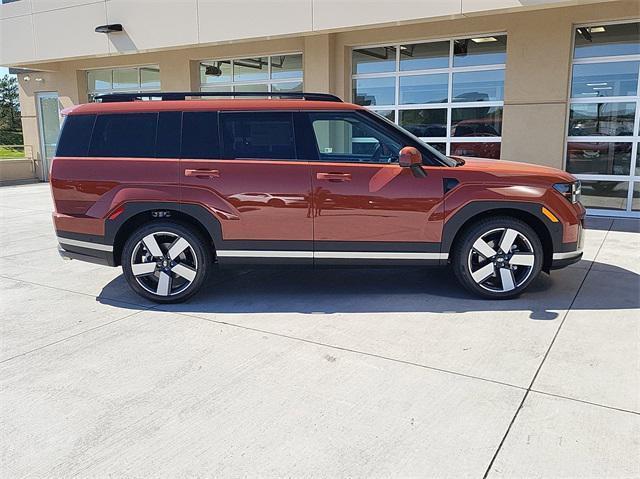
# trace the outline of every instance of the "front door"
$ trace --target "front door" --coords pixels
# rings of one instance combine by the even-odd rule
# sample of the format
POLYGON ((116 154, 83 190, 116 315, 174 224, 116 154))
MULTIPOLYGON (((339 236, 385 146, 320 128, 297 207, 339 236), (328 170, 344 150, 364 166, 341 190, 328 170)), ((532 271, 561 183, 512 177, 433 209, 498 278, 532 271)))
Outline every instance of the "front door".
POLYGON ((50 160, 55 154, 60 128, 60 114, 58 96, 57 92, 42 92, 37 94, 37 111, 39 131, 41 158, 41 169, 40 176, 43 181, 48 181, 50 160))
POLYGON ((222 241, 216 245, 219 263, 275 263, 313 264, 313 220, 310 206, 311 184, 309 164, 297 160, 292 112, 184 112, 183 118, 182 157, 181 161, 182 179, 182 201, 204 204, 216 215, 221 225, 222 241))
POLYGON ((317 143, 319 161, 312 166, 315 254, 315 264, 332 263, 372 264, 389 263, 419 263, 438 262, 440 258, 440 239, 443 221, 441 208, 443 193, 442 172, 440 168, 425 168, 426 176, 417 175, 412 169, 399 167, 398 158, 400 149, 405 145, 402 136, 364 114, 357 112, 319 112, 307 114, 317 143))

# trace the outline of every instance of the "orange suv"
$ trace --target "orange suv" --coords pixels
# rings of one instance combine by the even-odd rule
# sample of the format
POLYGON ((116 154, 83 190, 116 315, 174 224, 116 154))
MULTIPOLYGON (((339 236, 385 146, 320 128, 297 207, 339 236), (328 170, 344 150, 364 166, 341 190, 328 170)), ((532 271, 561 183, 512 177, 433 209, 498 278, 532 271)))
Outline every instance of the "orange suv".
POLYGON ((445 156, 393 123, 361 106, 345 103, 333 95, 312 93, 278 94, 279 99, 259 99, 264 93, 187 92, 183 93, 153 93, 147 102, 142 94, 113 94, 100 97, 100 103, 82 104, 63 111, 65 119, 50 175, 55 208, 53 216, 62 256, 114 266, 122 266, 126 280, 137 293, 156 302, 184 301, 200 289, 213 266, 293 265, 303 267, 450 265, 462 286, 485 298, 511 298, 521 293, 540 273, 576 262, 582 257, 582 224, 585 211, 580 202, 580 184, 572 175, 556 169, 515 162, 445 156), (206 96, 223 97, 232 95, 236 98, 195 99, 206 96))

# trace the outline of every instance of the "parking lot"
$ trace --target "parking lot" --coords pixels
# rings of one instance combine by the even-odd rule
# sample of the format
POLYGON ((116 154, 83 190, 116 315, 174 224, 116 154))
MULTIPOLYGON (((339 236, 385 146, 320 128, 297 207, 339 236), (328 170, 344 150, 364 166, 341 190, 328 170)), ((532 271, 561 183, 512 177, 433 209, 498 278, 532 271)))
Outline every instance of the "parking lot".
POLYGON ((640 234, 637 220, 588 219, 584 261, 540 279, 520 299, 498 302, 477 299, 462 291, 447 269, 314 271, 305 272, 268 270, 220 272, 208 283, 207 291, 186 304, 158 307, 132 294, 118 269, 60 259, 50 217, 51 201, 46 183, 0 188, 0 312, 1 319, 0 382, 1 476, 6 477, 126 476, 131 477, 239 476, 346 477, 640 477, 640 234))

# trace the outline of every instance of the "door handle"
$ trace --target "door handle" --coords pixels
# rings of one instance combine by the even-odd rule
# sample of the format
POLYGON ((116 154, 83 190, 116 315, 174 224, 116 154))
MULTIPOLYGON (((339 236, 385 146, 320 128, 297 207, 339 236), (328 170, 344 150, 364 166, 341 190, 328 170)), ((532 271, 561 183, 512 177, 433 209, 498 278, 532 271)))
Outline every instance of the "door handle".
POLYGON ((220 176, 219 170, 213 169, 185 169, 184 175, 188 177, 207 178, 219 178, 220 176))
POLYGON ((334 182, 342 182, 351 181, 352 177, 350 173, 339 173, 321 172, 316 174, 317 180, 326 180, 334 182))

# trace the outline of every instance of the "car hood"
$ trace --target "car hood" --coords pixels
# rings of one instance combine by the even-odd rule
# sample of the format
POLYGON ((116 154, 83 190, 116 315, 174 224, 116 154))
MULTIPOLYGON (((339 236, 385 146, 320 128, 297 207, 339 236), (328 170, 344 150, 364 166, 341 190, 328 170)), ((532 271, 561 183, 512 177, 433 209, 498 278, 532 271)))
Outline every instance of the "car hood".
POLYGON ((466 157, 454 156, 453 158, 464 161, 464 164, 458 167, 465 171, 474 171, 491 175, 498 178, 502 178, 506 177, 513 178, 534 178, 539 181, 547 183, 572 182, 576 180, 574 176, 562 170, 556 168, 519 162, 470 157, 466 157))

